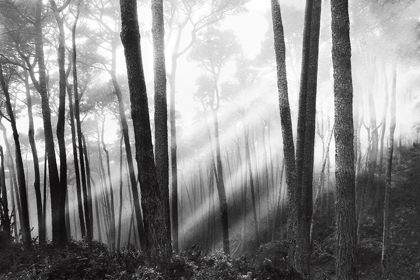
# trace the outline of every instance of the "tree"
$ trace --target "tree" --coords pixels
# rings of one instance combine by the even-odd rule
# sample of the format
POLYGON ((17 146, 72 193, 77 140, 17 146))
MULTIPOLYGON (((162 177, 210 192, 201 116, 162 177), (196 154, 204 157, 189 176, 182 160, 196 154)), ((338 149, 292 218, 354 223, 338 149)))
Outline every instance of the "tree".
MULTIPOLYGON (((6 108, 8 116, 8 120, 11 125, 13 133, 13 137, 15 145, 15 157, 17 169, 18 184, 19 188, 20 201, 17 201, 20 205, 22 213, 20 222, 21 226, 23 242, 26 249, 31 249, 32 245, 29 217, 28 203, 26 186, 24 166, 23 164, 21 148, 19 138, 19 134, 17 128, 15 116, 13 110, 9 92, 8 83, 4 75, 2 62, 0 60, 0 82, 2 91, 5 96, 6 102, 6 108)), ((10 72, 9 75, 13 75, 10 72)), ((7 192, 5 195, 7 196, 7 192)))
POLYGON ((299 101, 298 121, 296 147, 296 160, 297 180, 298 188, 297 192, 299 204, 298 213, 298 244, 296 252, 295 264, 297 271, 306 277, 310 275, 310 258, 311 254, 310 233, 310 228, 312 212, 313 196, 313 175, 316 107, 318 64, 319 36, 320 30, 321 0, 308 0, 306 4, 303 45, 302 50, 302 60, 299 101))
POLYGON ((298 212, 299 202, 297 198, 297 193, 298 189, 297 184, 297 178, 292 126, 289 101, 288 96, 288 89, 286 69, 286 53, 283 28, 280 5, 277 0, 271 0, 271 6, 274 37, 274 46, 277 69, 277 83, 279 99, 279 104, 283 141, 283 149, 288 198, 287 205, 289 215, 287 223, 287 234, 290 244, 289 255, 289 264, 293 267, 295 267, 296 231, 298 220, 298 212))
POLYGON ((177 151, 176 109, 176 83, 178 64, 178 59, 193 47, 197 40, 197 36, 202 30, 219 22, 228 14, 237 14, 244 10, 243 6, 249 1, 247 0, 204 1, 200 0, 179 0, 177 1, 170 1, 169 13, 167 22, 169 27, 169 39, 174 37, 174 46, 171 53, 171 68, 168 75, 170 88, 170 154, 171 184, 172 188, 171 193, 171 210, 173 242, 174 251, 178 253, 178 184, 177 151), (187 40, 185 46, 181 45, 182 38, 190 23, 191 25, 190 40, 187 40), (172 36, 174 32, 177 27, 178 29, 176 35, 172 36))
MULTIPOLYGON (((154 57, 154 80, 155 102, 155 160, 157 176, 161 192, 164 197, 165 206, 164 210, 167 222, 170 226, 169 190, 169 165, 168 142, 168 118, 167 109, 166 86, 166 76, 164 36, 163 0, 152 0, 152 25, 154 57)), ((170 228, 167 233, 169 234, 168 239, 172 238, 170 228)))
POLYGON ((139 172, 139 178, 142 197, 142 204, 144 228, 146 237, 146 245, 145 249, 149 262, 153 265, 158 265, 161 267, 169 261, 172 253, 170 239, 168 239, 170 227, 164 211, 166 203, 164 195, 159 187, 154 159, 153 148, 151 134, 146 87, 141 54, 140 37, 137 10, 137 1, 133 0, 120 0, 121 16, 121 39, 124 49, 127 67, 129 90, 130 90, 131 112, 134 125, 134 129, 136 153, 136 159, 139 172))
POLYGON ((223 236, 223 249, 226 254, 230 254, 229 241, 228 204, 227 203, 226 194, 221 156, 221 152, 219 134, 219 124, 218 113, 220 106, 220 96, 219 81, 221 72, 226 63, 234 57, 240 48, 232 31, 222 31, 212 28, 208 28, 201 42, 195 45, 191 52, 191 56, 194 60, 198 61, 203 68, 209 73, 207 94, 208 107, 210 107, 213 119, 213 132, 215 148, 216 180, 219 197, 223 236))
POLYGON ((390 255, 389 254, 390 232, 390 195, 391 189, 392 167, 393 156, 394 142, 394 135, 396 124, 396 94, 397 72, 397 66, 394 64, 392 84, 391 106, 390 110, 391 114, 390 119, 389 138, 388 157, 386 173, 386 180, 385 193, 383 214, 383 240, 381 262, 383 270, 385 274, 388 272, 390 255))
POLYGON ((356 248, 357 244, 356 231, 355 198, 355 180, 354 157, 353 138, 354 134, 353 117, 353 95, 351 59, 351 48, 349 31, 350 24, 348 10, 348 0, 332 0, 331 5, 332 23, 331 21, 332 37, 332 53, 334 85, 334 96, 335 112, 334 119, 335 127, 334 134, 336 149, 336 154, 335 158, 336 166, 336 216, 337 238, 336 271, 337 279, 358 279, 356 267, 356 248))
POLYGON ((66 93, 67 88, 66 84, 65 61, 65 43, 64 24, 63 19, 60 13, 69 5, 70 1, 66 1, 61 8, 57 6, 54 0, 49 0, 59 30, 58 35, 58 56, 59 78, 59 102, 57 126, 57 137, 59 149, 60 163, 59 185, 51 188, 51 200, 57 205, 53 211, 57 211, 57 227, 56 231, 57 239, 57 243, 62 246, 67 242, 65 218, 65 204, 67 192, 67 160, 65 140, 65 115, 66 93))
POLYGON ((0 168, 0 177, 1 197, 2 215, 1 224, 6 235, 9 236, 11 235, 11 225, 9 213, 8 202, 5 173, 4 158, 3 148, 0 144, 0 161, 1 159, 0 168))

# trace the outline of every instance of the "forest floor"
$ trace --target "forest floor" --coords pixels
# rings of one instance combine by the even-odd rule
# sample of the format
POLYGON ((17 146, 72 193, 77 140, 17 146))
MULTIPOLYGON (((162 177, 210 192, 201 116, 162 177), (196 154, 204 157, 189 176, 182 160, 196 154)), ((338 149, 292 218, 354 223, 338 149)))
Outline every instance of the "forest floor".
MULTIPOLYGON (((84 241, 74 241, 64 249, 57 249, 51 245, 37 246, 31 252, 23 251, 19 244, 4 244, 0 237, 0 279, 194 279, 296 279, 286 267, 285 242, 274 242, 263 245, 255 252, 234 258, 221 254, 206 254, 198 248, 193 248, 174 257, 164 273, 147 266, 143 255, 133 248, 126 248, 120 254, 110 253, 102 243, 94 242, 90 249, 84 241)), ((371 210, 361 231, 360 248, 358 254, 360 279, 394 279, 403 280, 420 279, 420 146, 403 150, 401 160, 395 160, 390 202, 391 208, 391 254, 389 274, 383 275, 380 262, 382 241, 382 210, 371 210)), ((334 227, 323 226, 315 242, 311 262, 311 279, 335 279, 334 254, 335 248, 334 227)))
MULTIPOLYGON (((392 183, 390 198, 390 236, 391 240, 390 251, 390 266, 386 275, 382 273, 381 261, 383 218, 383 205, 370 211, 361 230, 360 248, 358 254, 358 267, 360 274, 360 279, 382 279, 409 280, 420 279, 420 146, 416 145, 409 149, 403 149, 401 160, 396 159, 393 164, 392 183)), ((335 243, 333 229, 329 228, 330 235, 315 244, 312 259, 312 279, 334 279, 334 247, 335 243)))

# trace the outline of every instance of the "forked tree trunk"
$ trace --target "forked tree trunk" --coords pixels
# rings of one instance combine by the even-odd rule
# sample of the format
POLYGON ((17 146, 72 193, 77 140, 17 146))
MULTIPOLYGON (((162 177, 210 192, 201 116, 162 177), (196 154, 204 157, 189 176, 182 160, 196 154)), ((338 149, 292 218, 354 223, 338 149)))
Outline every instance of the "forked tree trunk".
MULTIPOLYGON (((142 199, 143 218, 145 235, 145 251, 151 265, 156 265, 163 268, 164 264, 168 262, 172 254, 171 241, 168 237, 169 236, 170 226, 166 217, 166 212, 160 210, 165 208, 167 204, 166 197, 159 187, 154 159, 149 113, 147 94, 141 54, 140 37, 137 13, 137 2, 134 0, 120 0, 122 28, 121 31, 121 40, 123 44, 127 67, 131 106, 131 113, 134 125, 136 155, 142 199)), ((139 198, 134 196, 134 202, 137 203, 139 198)), ((133 190, 137 191, 135 184, 133 190)))

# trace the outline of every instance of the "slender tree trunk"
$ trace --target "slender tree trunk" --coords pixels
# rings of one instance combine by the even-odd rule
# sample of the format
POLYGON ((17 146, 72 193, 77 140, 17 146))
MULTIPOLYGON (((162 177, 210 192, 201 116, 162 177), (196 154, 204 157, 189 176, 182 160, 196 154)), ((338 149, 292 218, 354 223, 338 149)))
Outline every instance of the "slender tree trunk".
POLYGON ((113 189, 111 173, 109 152, 106 147, 104 140, 104 134, 105 120, 106 116, 105 115, 103 120, 102 127, 102 133, 101 137, 102 141, 102 147, 106 157, 106 163, 108 180, 108 184, 109 190, 105 192, 109 191, 110 201, 109 200, 110 206, 110 223, 109 227, 110 233, 109 231, 110 236, 111 250, 115 252, 115 214, 113 189))
POLYGON ((244 126, 245 132, 244 131, 245 137, 245 155, 246 159, 245 159, 248 165, 249 178, 251 194, 252 206, 253 215, 255 227, 255 237, 256 243, 257 249, 261 243, 259 232, 259 222, 257 216, 256 201, 254 185, 254 181, 252 169, 252 162, 250 153, 249 140, 249 128, 244 126))
POLYGON ((31 249, 32 245, 29 217, 28 201, 27 194, 24 168, 19 138, 19 134, 17 128, 16 122, 10 99, 10 95, 8 90, 8 86, 4 77, 3 72, 2 64, 0 61, 0 81, 3 93, 6 99, 6 108, 9 119, 12 129, 13 133, 13 137, 15 145, 15 156, 17 171, 18 184, 19 188, 20 200, 19 202, 22 210, 22 219, 20 220, 22 233, 23 242, 26 249, 31 249))
POLYGON ((119 205, 119 209, 118 228, 118 233, 117 248, 117 252, 120 252, 121 231, 122 225, 122 220, 123 192, 123 177, 122 179, 123 173, 122 174, 123 167, 123 138, 121 135, 120 144, 120 169, 119 176, 120 190, 119 194, 120 198, 119 205))
POLYGON ((337 279, 358 279, 356 264, 356 249, 357 245, 356 230, 355 201, 355 180, 354 157, 353 136, 354 131, 353 120, 353 96, 351 66, 351 48, 349 32, 350 24, 348 10, 348 0, 331 0, 331 6, 332 20, 331 24, 332 32, 332 56, 334 75, 335 131, 336 154, 335 158, 336 166, 336 215, 337 237, 336 273, 337 279))
MULTIPOLYGON (((316 193, 314 205, 314 210, 313 214, 311 218, 310 231, 310 243, 312 248, 313 240, 314 224, 315 218, 319 217, 320 212, 322 212, 321 202, 321 198, 323 186, 324 182, 325 182, 324 177, 325 168, 327 164, 329 157, 329 150, 332 137, 334 130, 334 128, 333 128, 328 139, 326 150, 324 153, 324 158, 320 173, 318 184, 316 188, 316 193)), ((328 190, 326 193, 327 197, 328 195, 328 190)))
POLYGON ((87 209, 90 218, 89 223, 86 224, 87 228, 89 228, 92 235, 90 236, 93 236, 93 212, 92 197, 91 176, 90 167, 90 163, 88 155, 86 140, 83 134, 82 133, 83 147, 84 157, 85 161, 86 171, 87 191, 86 189, 87 195, 87 209))
POLYGON ((381 262, 384 274, 386 276, 389 268, 390 260, 389 246, 390 244, 390 208, 389 210, 390 199, 392 172, 393 151, 394 145, 394 135, 396 124, 396 94, 397 72, 397 67, 398 66, 394 65, 393 74, 392 88, 391 105, 390 112, 391 110, 391 121, 390 126, 388 154, 388 158, 386 174, 386 182, 384 203, 383 228, 383 241, 381 262))
POLYGON ((7 192, 6 185, 6 184, 4 160, 3 148, 0 144, 0 157, 1 161, 0 166, 0 180, 1 188, 2 200, 1 200, 3 211, 3 215, 2 224, 3 230, 8 238, 11 234, 11 225, 9 213, 7 192))
POLYGON ((46 243, 46 224, 43 218, 42 207, 42 201, 40 185, 40 172, 38 155, 35 141, 34 132, 34 125, 32 109, 32 98, 30 92, 29 79, 27 71, 24 71, 24 79, 25 84, 28 113, 29 128, 28 129, 28 136, 33 158, 34 170, 34 187, 36 199, 37 215, 38 221, 39 241, 40 246, 46 243))
MULTIPOLYGON (((69 86, 68 92, 69 96, 69 108, 71 127, 72 143, 74 164, 75 168, 76 184, 77 200, 77 204, 79 216, 79 220, 81 229, 81 234, 83 238, 86 236, 86 230, 85 215, 87 221, 90 221, 90 217, 87 217, 86 208, 85 209, 85 214, 83 212, 81 177, 81 172, 84 181, 84 185, 86 185, 85 172, 83 158, 82 153, 80 156, 82 168, 79 167, 79 159, 77 147, 77 142, 79 139, 76 140, 76 126, 80 125, 79 100, 78 86, 77 65, 76 35, 76 30, 80 11, 79 9, 79 5, 77 5, 77 10, 75 20, 72 27, 72 55, 73 77, 73 86, 75 95, 74 100, 77 105, 73 105, 73 99, 72 90, 69 86)), ((88 240, 91 240, 91 232, 88 230, 89 235, 87 236, 88 240)), ((79 154, 82 149, 80 147, 80 140, 79 143, 79 154)), ((79 127, 77 127, 78 132, 79 131, 79 127)))
POLYGON ((286 175, 286 179, 288 199, 287 205, 289 214, 288 219, 288 239, 290 243, 289 253, 288 257, 290 265, 294 268, 296 268, 295 260, 296 242, 296 231, 298 219, 298 210, 299 202, 297 194, 297 178, 294 147, 292 126, 288 96, 287 76, 286 71, 285 45, 283 27, 282 23, 280 6, 277 0, 271 0, 272 19, 273 23, 274 41, 274 45, 277 68, 277 82, 279 98, 279 104, 283 141, 283 147, 286 175))
MULTIPOLYGON (((126 59, 131 106, 131 113, 134 125, 134 129, 137 165, 139 172, 140 185, 142 196, 142 203, 144 228, 146 239, 146 246, 145 250, 149 260, 152 265, 157 265, 163 268, 164 264, 168 262, 171 256, 172 252, 170 236, 170 226, 166 217, 166 211, 160 211, 166 207, 165 195, 159 187, 154 159, 146 87, 141 54, 140 37, 137 13, 137 4, 135 0, 121 0, 120 2, 122 23, 121 40, 123 44, 126 59)), ((138 197, 133 198, 138 201, 138 197)))
POLYGON ((219 128, 217 112, 219 110, 217 109, 212 111, 214 128, 215 142, 216 169, 217 173, 217 177, 216 182, 219 198, 221 217, 222 228, 223 238, 223 249, 224 253, 228 255, 230 254, 229 233, 228 209, 225 186, 223 173, 223 169, 221 159, 220 143, 219 134, 219 128))

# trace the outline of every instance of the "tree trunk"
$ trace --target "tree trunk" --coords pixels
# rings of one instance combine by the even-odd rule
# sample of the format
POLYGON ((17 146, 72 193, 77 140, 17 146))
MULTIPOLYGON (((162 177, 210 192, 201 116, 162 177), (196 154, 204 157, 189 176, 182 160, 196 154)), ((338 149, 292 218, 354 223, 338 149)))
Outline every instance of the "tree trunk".
POLYGON ((353 136, 354 131, 353 120, 353 96, 351 66, 351 48, 349 32, 350 24, 348 10, 348 0, 331 0, 331 6, 332 20, 331 24, 332 32, 332 57, 334 74, 335 132, 336 154, 335 158, 336 166, 336 216, 337 238, 336 273, 337 279, 358 279, 356 267, 356 249, 357 245, 356 232, 355 199, 355 180, 354 157, 353 136))
POLYGON ((0 166, 0 180, 1 188, 2 200, 1 200, 3 211, 3 218, 1 222, 2 224, 3 230, 8 238, 11 234, 11 225, 9 213, 8 202, 7 191, 6 187, 5 172, 4 159, 3 148, 0 144, 0 157, 1 161, 0 166))
POLYGON ((295 259, 297 271, 305 277, 309 277, 310 273, 310 257, 311 253, 310 238, 310 228, 312 212, 313 196, 313 170, 314 152, 317 84, 318 64, 319 37, 320 29, 321 0, 307 0, 305 15, 304 40, 302 50, 302 63, 300 87, 299 101, 298 124, 296 151, 296 164, 298 187, 298 198, 300 205, 298 211, 298 232, 297 236, 298 240, 295 259))
POLYGON ((383 241, 381 262, 384 273, 384 275, 387 275, 390 259, 389 251, 390 239, 390 218, 389 220, 390 212, 389 206, 390 202, 391 183, 392 169, 393 153, 394 141, 394 135, 396 124, 396 93, 397 71, 397 67, 398 66, 394 65, 392 86, 391 107, 390 109, 391 113, 390 121, 391 119, 390 127, 388 155, 388 160, 387 164, 386 177, 385 196, 384 200, 383 231, 383 241))
MULTIPOLYGON (((0 81, 3 93, 5 97, 6 101, 6 108, 9 119, 12 129, 13 133, 13 137, 15 145, 15 156, 18 182, 20 198, 19 202, 22 210, 22 219, 20 220, 22 233, 22 237, 24 245, 26 249, 31 249, 32 245, 29 216, 28 201, 27 194, 24 168, 18 132, 15 118, 10 99, 10 95, 8 90, 8 86, 4 77, 3 72, 2 64, 0 61, 0 81)), ((8 153, 11 153, 10 149, 8 153)))
MULTIPOLYGON (((49 97, 47 89, 46 72, 43 47, 42 18, 42 11, 43 7, 42 0, 37 0, 35 22, 34 24, 35 28, 35 52, 37 59, 39 75, 39 84, 32 69, 30 72, 31 79, 38 91, 41 97, 41 106, 45 140, 46 152, 48 159, 48 166, 51 200, 53 243, 58 244, 62 242, 66 242, 66 238, 61 235, 63 231, 65 235, 64 211, 60 212, 63 214, 61 218, 59 215, 59 211, 60 206, 58 205, 57 194, 60 188, 60 180, 57 166, 53 133, 51 121, 51 111, 49 101, 49 97)), ((65 207, 63 203, 61 208, 65 207)))
MULTIPOLYGON (((164 33, 163 0, 152 0, 152 29, 153 39, 154 61, 154 72, 155 114, 155 160, 157 177, 165 205, 164 208, 166 223, 170 225, 169 187, 169 165, 168 142, 168 118, 167 109, 166 86, 166 77, 164 33)), ((166 238, 171 239, 171 228, 166 232, 170 235, 166 238)))
POLYGON ((65 104, 67 87, 66 86, 65 61, 65 42, 64 25, 63 20, 60 15, 60 11, 65 8, 65 6, 58 8, 54 0, 50 0, 50 4, 56 20, 59 29, 58 38, 59 43, 58 46, 58 57, 59 79, 59 102, 57 126, 57 131, 56 131, 59 149, 60 165, 59 185, 57 186, 51 187, 51 193, 52 201, 57 204, 56 208, 57 212, 52 214, 57 216, 57 224, 58 228, 56 232, 57 236, 56 242, 61 246, 64 246, 67 242, 65 218, 65 205, 67 190, 67 159, 65 141, 65 104))
POLYGON ((40 185, 40 173, 39 162, 35 140, 34 133, 34 125, 32 109, 32 98, 30 92, 29 79, 27 71, 24 71, 24 80, 25 84, 28 113, 29 128, 28 129, 28 136, 33 158, 34 168, 34 187, 36 199, 36 203, 38 223, 39 239, 39 244, 41 245, 45 244, 46 240, 46 224, 43 218, 42 209, 42 201, 40 185))
MULTIPOLYGON (((159 187, 154 159, 146 87, 141 54, 140 37, 137 13, 137 2, 134 0, 120 0, 122 27, 121 36, 127 65, 128 81, 130 93, 131 111, 134 127, 137 167, 138 165, 140 185, 142 196, 142 203, 144 228, 146 239, 146 246, 145 250, 150 264, 159 266, 163 268, 164 264, 168 262, 172 254, 171 241, 168 237, 169 236, 170 226, 166 217, 166 212, 158 209, 165 209, 167 202, 164 194, 159 187)), ((138 201, 138 197, 134 197, 135 201, 138 201)))
POLYGON ((274 45, 277 68, 277 82, 279 98, 279 104, 283 141, 283 147, 285 166, 287 190, 288 197, 287 206, 289 215, 287 224, 288 232, 288 239, 290 243, 289 253, 288 257, 290 265, 295 269, 296 231, 298 216, 298 209, 299 203, 297 195, 297 178, 294 147, 292 126, 288 96, 288 92, 286 68, 286 60, 285 53, 286 53, 282 20, 280 6, 277 0, 271 0, 272 19, 273 23, 274 41, 274 45))
POLYGON ((250 188, 251 192, 252 208, 255 227, 255 233, 256 247, 258 248, 261 243, 259 232, 259 222, 257 218, 256 200, 255 195, 254 185, 254 181, 252 169, 252 162, 250 153, 249 140, 249 129, 248 127, 244 127, 245 131, 244 133, 245 139, 245 159, 247 163, 248 167, 249 176, 250 188))
MULTIPOLYGON (((77 67, 76 33, 76 29, 80 12, 78 4, 75 20, 72 27, 72 55, 73 77, 73 86, 75 95, 74 100, 76 105, 73 104, 73 99, 72 90, 70 86, 68 90, 69 98, 69 108, 71 127, 72 143, 74 164, 75 168, 76 185, 77 199, 77 204, 82 238, 86 237, 86 226, 90 221, 90 217, 88 217, 87 209, 85 207, 85 215, 83 209, 81 183, 81 176, 83 177, 84 185, 84 189, 86 185, 84 162, 83 158, 83 154, 80 155, 81 163, 81 167, 79 167, 79 158, 77 148, 77 141, 79 141, 79 152, 84 149, 80 148, 80 141, 79 137, 76 141, 76 125, 79 132, 80 121, 79 102, 78 84, 77 67), (74 123, 76 118, 76 124, 74 123), (86 218, 86 224, 85 222, 85 216, 86 218)), ((91 241, 91 233, 89 229, 88 232, 87 239, 91 241)))

